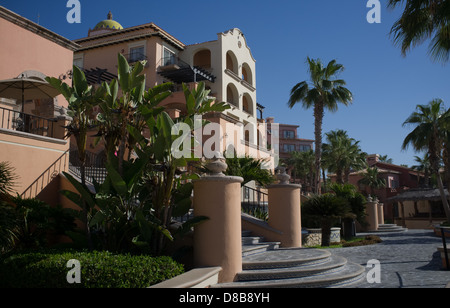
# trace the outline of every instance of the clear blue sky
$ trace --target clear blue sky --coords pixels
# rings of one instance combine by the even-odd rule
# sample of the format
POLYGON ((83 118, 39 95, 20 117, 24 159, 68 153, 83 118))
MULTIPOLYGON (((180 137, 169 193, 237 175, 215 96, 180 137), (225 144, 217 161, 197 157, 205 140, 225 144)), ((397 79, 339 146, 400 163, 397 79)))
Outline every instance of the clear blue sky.
POLYGON ((256 60, 256 82, 258 102, 266 107, 264 117, 273 116, 276 122, 300 125, 299 132, 301 138, 314 139, 314 122, 312 110, 305 110, 299 105, 291 110, 287 106, 290 90, 296 83, 308 79, 305 57, 320 58, 325 62, 335 59, 347 68, 340 77, 347 81, 347 87, 354 93, 354 103, 348 107, 341 106, 336 114, 325 113, 323 133, 336 129, 346 130, 350 137, 360 141, 362 150, 369 153, 387 154, 397 164, 414 164, 413 156, 417 154, 410 150, 402 152, 401 147, 404 138, 412 128, 403 128, 402 123, 414 111, 417 104, 425 104, 434 98, 441 98, 450 107, 450 66, 431 61, 427 53, 428 42, 402 57, 399 48, 395 46, 389 36, 390 28, 401 13, 401 9, 391 10, 386 9, 386 0, 382 0, 381 24, 369 24, 366 19, 368 10, 366 0, 244 0, 212 1, 208 0, 186 1, 155 1, 133 0, 123 1, 81 0, 81 24, 69 24, 66 19, 68 10, 66 0, 0 0, 1 5, 35 22, 45 27, 69 39, 75 39, 87 36, 88 30, 106 17, 108 11, 112 11, 114 19, 126 27, 153 22, 186 44, 192 44, 217 39, 217 33, 236 27, 242 30, 256 60))

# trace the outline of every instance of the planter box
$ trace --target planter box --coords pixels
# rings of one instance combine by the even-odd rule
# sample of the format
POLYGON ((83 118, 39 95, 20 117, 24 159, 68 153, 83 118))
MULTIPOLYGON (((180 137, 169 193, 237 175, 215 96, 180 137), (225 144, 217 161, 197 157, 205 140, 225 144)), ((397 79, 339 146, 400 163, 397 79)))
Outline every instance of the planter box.
MULTIPOLYGON (((440 237, 442 236, 440 227, 435 225, 434 227, 433 225, 433 229, 435 234, 436 235, 440 237)), ((446 238, 450 238, 450 232, 446 232, 444 233, 446 238)))
MULTIPOLYGON (((322 235, 321 236, 322 231, 321 228, 308 228, 307 227, 306 232, 302 233, 302 246, 316 246, 321 245, 322 235)), ((331 244, 340 243, 341 239, 340 233, 341 229, 342 228, 331 228, 330 242, 331 244)))

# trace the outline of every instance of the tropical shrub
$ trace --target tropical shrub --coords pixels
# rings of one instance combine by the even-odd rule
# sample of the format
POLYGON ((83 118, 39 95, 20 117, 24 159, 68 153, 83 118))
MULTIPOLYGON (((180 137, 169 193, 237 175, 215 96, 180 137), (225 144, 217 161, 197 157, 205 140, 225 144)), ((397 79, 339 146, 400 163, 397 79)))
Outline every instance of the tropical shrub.
POLYGON ((174 261, 169 257, 134 256, 129 254, 115 254, 104 251, 81 252, 71 251, 62 252, 54 251, 52 252, 39 252, 15 254, 9 255, 0 259, 0 287, 26 288, 145 288, 176 276, 184 272, 183 266, 174 261), (80 264, 81 283, 71 284, 67 282, 67 275, 70 270, 67 266, 67 262, 73 259, 78 260, 80 264))
POLYGON ((82 209, 82 221, 86 226, 84 239, 77 233, 70 234, 78 246, 109 250, 115 252, 137 250, 161 256, 167 241, 188 232, 192 226, 202 221, 206 217, 196 217, 187 221, 179 228, 175 230, 170 228, 173 216, 182 216, 190 210, 193 185, 189 181, 199 176, 186 172, 188 163, 197 159, 187 156, 179 157, 174 154, 174 141, 182 139, 181 144, 194 144, 190 132, 194 129, 194 117, 212 112, 220 112, 230 108, 224 103, 214 102, 204 84, 199 82, 193 90, 183 85, 186 102, 187 114, 173 121, 159 104, 172 93, 169 90, 171 84, 164 84, 145 90, 144 64, 139 62, 130 67, 124 55, 118 54, 118 79, 102 85, 95 94, 101 111, 96 117, 98 125, 98 136, 103 140, 107 154, 107 176, 103 184, 94 183, 95 193, 91 192, 84 183, 80 183, 68 174, 65 175, 78 192, 64 191, 63 194, 82 209), (181 129, 177 130, 180 126, 189 130, 185 132, 181 129))
POLYGON ((17 177, 14 173, 14 169, 10 164, 9 162, 0 162, 0 201, 5 199, 6 197, 12 193, 15 182, 17 178, 17 177))
POLYGON ((233 157, 229 157, 225 156, 226 158, 227 169, 224 173, 227 175, 236 176, 240 176, 245 180, 240 184, 243 186, 252 180, 256 182, 261 186, 265 186, 274 183, 276 179, 272 173, 269 170, 264 168, 264 164, 266 163, 265 159, 258 159, 251 157, 247 154, 243 157, 239 157, 235 154, 233 157))
POLYGON ((322 246, 329 246, 330 244, 331 228, 334 222, 348 213, 350 210, 348 203, 344 198, 328 193, 321 195, 313 195, 310 199, 303 203, 301 208, 302 216, 305 216, 320 223, 320 226, 322 230, 322 246))
POLYGON ((2 210, 0 215, 2 222, 0 230, 2 241, 2 252, 13 250, 36 249, 49 246, 49 236, 54 235, 62 235, 75 229, 75 225, 73 212, 69 209, 64 209, 60 206, 56 207, 52 207, 40 200, 34 198, 28 199, 23 199, 18 196, 10 199, 12 203, 8 204, 4 203, 1 208, 2 210))

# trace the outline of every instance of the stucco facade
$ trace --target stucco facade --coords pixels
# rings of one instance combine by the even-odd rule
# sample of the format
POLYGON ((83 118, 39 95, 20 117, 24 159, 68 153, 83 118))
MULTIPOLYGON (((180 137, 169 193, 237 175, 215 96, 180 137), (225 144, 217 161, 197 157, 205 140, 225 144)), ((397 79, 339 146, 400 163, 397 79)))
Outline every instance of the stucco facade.
MULTIPOLYGON (((68 167, 68 156, 69 142, 64 140, 65 132, 62 127, 67 123, 65 118, 61 116, 68 104, 61 94, 53 99, 29 99, 25 104, 24 110, 25 114, 21 113, 21 99, 3 98, 0 92, 0 162, 8 162, 12 166, 17 177, 14 188, 14 192, 20 194, 27 192, 26 197, 35 197, 60 171, 66 171, 68 167), (19 119, 21 121, 22 128, 20 128, 19 119)), ((59 78, 69 83, 73 62, 73 52, 78 46, 71 41, 23 17, 0 6, 0 67, 0 80, 11 79, 23 76, 41 81, 47 76, 59 78)))
MULTIPOLYGON (((78 46, 71 41, 19 15, 0 6, 0 44, 3 48, 0 48, 0 80, 15 78, 21 76, 25 71, 29 77, 46 76, 65 78, 68 80, 73 64, 73 52, 78 46)), ((59 107, 67 107, 67 103, 62 95, 54 99, 55 108, 59 107)))
MULTIPOLYGON (((191 45, 186 45, 153 23, 121 29, 106 29, 90 30, 88 36, 74 41, 81 46, 74 54, 74 63, 89 73, 98 68, 110 74, 117 74, 117 59, 118 53, 123 54, 130 63, 142 60, 146 61, 144 72, 146 76, 146 87, 150 88, 166 82, 173 82, 173 94, 162 103, 168 113, 174 118, 183 115, 186 111, 185 100, 181 84, 187 84, 192 88, 200 81, 204 82, 212 97, 218 102, 227 102, 231 108, 222 113, 208 115, 208 120, 220 124, 222 128, 220 147, 214 151, 226 151, 231 142, 234 146, 234 150, 240 155, 247 154, 256 158, 266 158, 274 169, 274 152, 267 150, 267 138, 265 121, 257 118, 258 108, 256 90, 256 62, 241 30, 235 28, 217 35, 217 40, 191 45), (235 131, 239 131, 239 138, 231 138, 235 131), (242 129, 229 127, 236 125, 242 129)), ((98 82, 109 80, 104 75, 99 75, 98 82)), ((108 14, 108 18, 112 18, 112 14, 108 14)))

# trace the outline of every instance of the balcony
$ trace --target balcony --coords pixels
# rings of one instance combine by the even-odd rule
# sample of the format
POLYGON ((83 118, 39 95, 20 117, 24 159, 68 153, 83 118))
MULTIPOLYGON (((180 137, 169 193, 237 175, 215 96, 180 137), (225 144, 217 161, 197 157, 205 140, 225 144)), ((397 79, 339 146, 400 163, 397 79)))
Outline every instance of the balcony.
POLYGON ((162 76, 177 84, 186 83, 198 82, 203 81, 209 81, 214 83, 216 77, 209 72, 203 68, 196 66, 192 66, 176 57, 172 56, 170 57, 162 58, 161 65, 159 68, 158 73, 162 76))
POLYGON ((3 129, 23 132, 28 133, 35 135, 43 136, 53 138, 55 137, 55 129, 57 129, 55 124, 58 120, 44 118, 39 116, 33 115, 28 114, 0 107, 0 128, 3 129))
POLYGON ((125 54, 124 56, 130 64, 140 61, 147 61, 148 59, 148 58, 144 53, 134 52, 135 53, 125 54))

